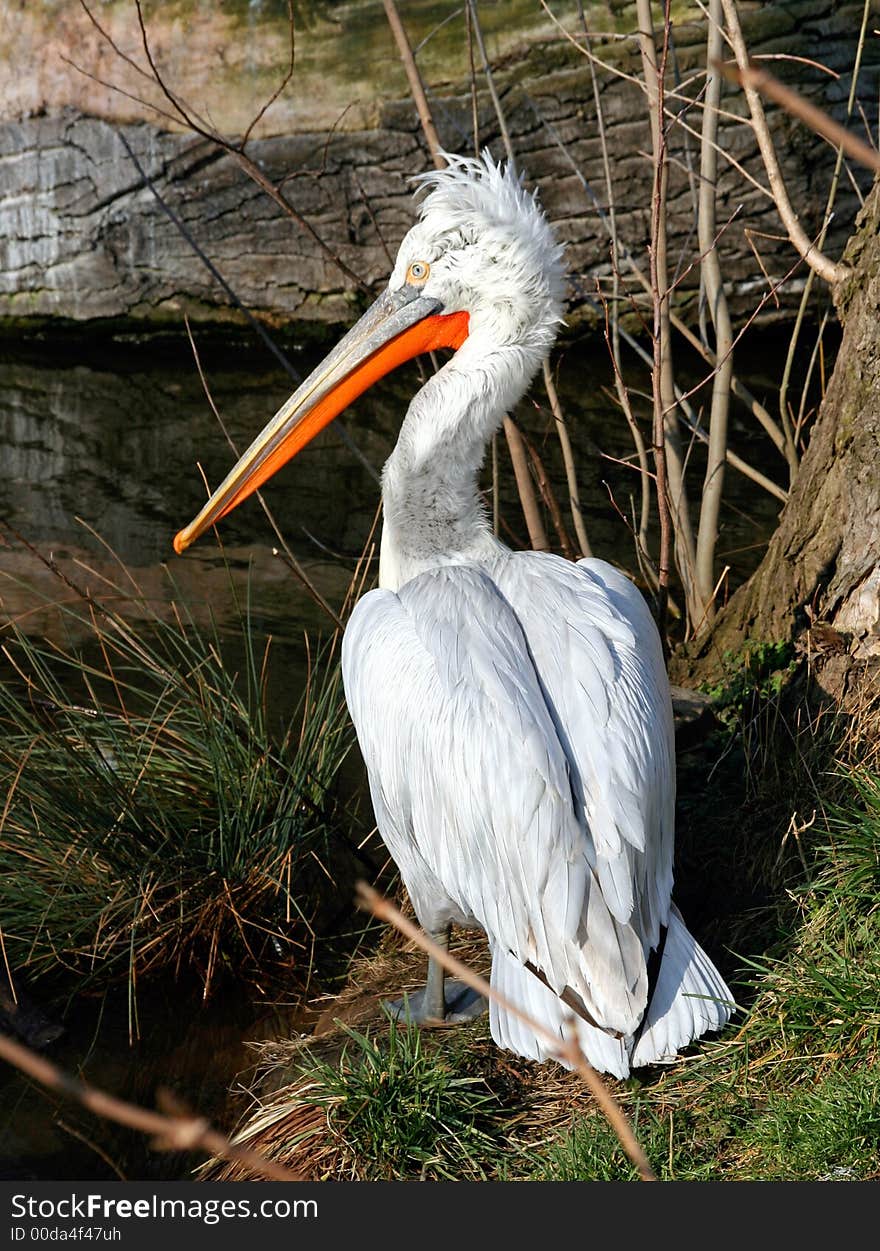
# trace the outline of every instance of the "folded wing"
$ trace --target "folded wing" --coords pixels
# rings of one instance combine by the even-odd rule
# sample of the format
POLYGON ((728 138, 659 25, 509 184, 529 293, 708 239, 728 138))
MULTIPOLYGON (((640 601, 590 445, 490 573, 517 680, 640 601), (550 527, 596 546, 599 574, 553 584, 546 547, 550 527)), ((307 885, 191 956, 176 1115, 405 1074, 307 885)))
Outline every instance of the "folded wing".
POLYGON ((435 929, 448 920, 475 920, 487 931, 491 944, 536 969, 558 995, 570 990, 588 1015, 605 1028, 629 1034, 641 1019, 647 996, 645 925, 653 930, 669 905, 662 897, 665 878, 649 845, 657 820, 641 808, 663 809, 668 773, 664 743, 653 758, 649 718, 662 693, 652 658, 642 672, 637 634, 644 623, 626 624, 627 603, 604 603, 627 594, 608 580, 603 587, 566 562, 545 561, 537 570, 516 569, 511 556, 495 571, 453 566, 418 576, 394 593, 375 590, 359 602, 346 631, 342 655, 346 694, 369 774, 377 821, 424 924, 435 929), (639 789, 646 754, 651 782, 639 789))

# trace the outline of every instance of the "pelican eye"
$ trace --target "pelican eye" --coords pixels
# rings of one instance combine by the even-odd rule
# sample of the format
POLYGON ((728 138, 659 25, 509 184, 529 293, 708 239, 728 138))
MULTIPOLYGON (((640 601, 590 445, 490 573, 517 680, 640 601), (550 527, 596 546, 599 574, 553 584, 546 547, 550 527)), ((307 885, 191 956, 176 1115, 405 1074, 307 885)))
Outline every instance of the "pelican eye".
POLYGON ((430 266, 427 262, 419 261, 414 261, 409 266, 406 275, 406 282, 419 285, 422 284, 428 279, 430 272, 430 266))

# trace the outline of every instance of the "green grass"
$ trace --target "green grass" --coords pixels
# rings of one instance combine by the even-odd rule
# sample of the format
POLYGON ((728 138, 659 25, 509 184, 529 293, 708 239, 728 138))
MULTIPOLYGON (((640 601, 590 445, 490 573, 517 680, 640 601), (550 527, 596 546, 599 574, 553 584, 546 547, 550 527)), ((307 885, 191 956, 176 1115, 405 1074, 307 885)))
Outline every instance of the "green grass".
POLYGON ((95 982, 127 975, 132 984, 146 973, 195 968, 208 987, 223 966, 256 967, 282 955, 288 965, 302 961, 308 948, 318 866, 337 827, 332 785, 350 742, 338 667, 330 648, 315 662, 295 715, 275 733, 267 706, 268 649, 258 650, 247 604, 238 606, 244 661, 230 667, 228 635, 198 625, 179 600, 172 620, 162 620, 144 599, 127 618, 84 594, 62 608, 87 646, 66 646, 32 639, 10 626, 2 639, 8 677, 0 686, 0 888, 4 956, 12 970, 30 978, 61 969, 95 982))
POLYGON ((485 1180, 496 1172, 499 1144, 505 1137, 511 1114, 504 1101, 481 1076, 468 1072, 466 1051, 443 1048, 416 1027, 390 1022, 387 1032, 374 1038, 344 1026, 348 1041, 336 1062, 305 1051, 302 1070, 309 1102, 326 1107, 328 1130, 335 1141, 343 1172, 359 1180, 390 1180, 401 1178, 464 1180, 485 1180))
MULTIPOLYGON (((789 1090, 772 1090, 765 1098, 742 1095, 723 1067, 715 1074, 719 1086, 708 1098, 704 1088, 702 1100, 660 1098, 645 1091, 627 1101, 627 1109, 642 1144, 660 1180, 690 1181, 863 1179, 877 1176, 880 1159, 880 1082, 875 1072, 856 1070, 833 1074, 811 1086, 796 1086, 789 1090)), ((623 1155, 609 1124, 593 1112, 576 1122, 561 1141, 548 1148, 531 1173, 530 1179, 558 1181, 593 1180, 615 1181, 636 1180, 636 1172, 623 1155)))
MULTIPOLYGON (((835 790, 844 793, 830 809, 821 834, 816 834, 801 881, 793 888, 796 920, 764 957, 745 960, 737 997, 752 1004, 743 1023, 719 1041, 701 1044, 689 1063, 662 1076, 628 1084, 621 1097, 660 1176, 680 1180, 814 1180, 827 1177, 864 1179, 880 1177, 880 780, 870 775, 851 773, 835 779, 835 790)), ((634 1175, 605 1122, 592 1112, 547 1151, 532 1175, 557 1180, 592 1177, 621 1181, 634 1175)))

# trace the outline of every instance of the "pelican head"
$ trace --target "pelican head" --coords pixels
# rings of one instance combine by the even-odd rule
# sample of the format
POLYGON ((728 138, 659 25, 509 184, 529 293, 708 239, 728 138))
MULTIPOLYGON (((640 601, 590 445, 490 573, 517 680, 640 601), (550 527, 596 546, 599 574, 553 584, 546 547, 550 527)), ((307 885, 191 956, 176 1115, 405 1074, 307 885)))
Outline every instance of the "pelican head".
POLYGON ((501 352, 517 360, 517 373, 527 382, 553 344, 561 318, 564 275, 561 249, 534 196, 526 191, 514 169, 496 164, 487 152, 478 160, 449 155, 447 168, 418 176, 415 180, 426 193, 420 203, 419 220, 402 241, 387 289, 279 410, 239 460, 190 525, 176 535, 173 548, 180 553, 266 481, 366 389, 397 366, 418 355, 444 347, 458 350, 466 344, 469 359, 501 352))
POLYGON ((419 220, 403 239, 389 283, 392 292, 416 281, 425 297, 437 299, 447 313, 465 313, 469 320, 468 337, 486 347, 515 347, 537 352, 541 359, 553 343, 561 320, 564 273, 561 248, 535 197, 527 191, 511 166, 496 165, 487 151, 480 161, 446 154, 447 168, 419 175, 413 180, 428 192, 420 204, 419 220))

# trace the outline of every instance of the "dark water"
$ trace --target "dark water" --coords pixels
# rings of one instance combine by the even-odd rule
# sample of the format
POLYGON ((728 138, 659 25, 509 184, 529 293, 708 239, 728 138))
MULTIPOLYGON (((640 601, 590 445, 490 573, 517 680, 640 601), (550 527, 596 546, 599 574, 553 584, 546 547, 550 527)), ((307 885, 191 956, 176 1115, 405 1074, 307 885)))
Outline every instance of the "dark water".
MULTIPOLYGON (((171 536, 195 514, 205 496, 199 470, 215 485, 233 461, 184 341, 159 348, 120 344, 88 349, 66 341, 3 349, 0 367, 0 516, 40 551, 55 558, 72 580, 134 617, 149 607, 166 615, 173 599, 184 600, 198 621, 211 615, 228 628, 234 649, 237 614, 229 578, 240 594, 248 581, 257 630, 275 636, 279 658, 274 695, 279 708, 296 704, 304 666, 303 631, 328 631, 329 623, 272 551, 275 540, 258 505, 250 500, 222 524, 224 554, 208 536, 181 559, 172 554, 171 536), (141 593, 126 602, 109 583, 127 592, 129 574, 141 593)), ((63 1013, 68 1032, 52 1051, 64 1065, 107 1088, 152 1106, 158 1085, 170 1084, 191 1103, 230 1129, 225 1093, 235 1074, 252 1061, 242 1042, 263 1037, 279 1024, 265 1006, 254 1005, 246 987, 202 1005, 196 989, 164 985, 140 995, 140 1037, 132 1040, 125 992, 71 1002, 63 1013)), ((377 482, 330 427, 264 492, 295 555, 333 607, 339 608, 376 513, 377 482)), ((638 477, 619 461, 633 452, 627 427, 607 394, 614 382, 603 344, 585 340, 562 346, 559 379, 578 467, 580 489, 594 553, 633 570, 633 542, 620 516, 638 496, 638 477)), ((149 1156, 141 1144, 47 1098, 17 1078, 8 1077, 0 1095, 0 1176, 113 1176, 107 1156, 130 1176, 179 1176, 184 1162, 149 1156)), ((241 449, 291 390, 287 377, 253 349, 229 339, 204 343, 204 366, 216 405, 241 449)), ((61 635, 61 619, 45 602, 69 597, 71 592, 8 534, 0 552, 0 612, 34 634, 61 635)), ((731 564, 733 586, 752 570, 775 523, 778 503, 729 471, 718 564, 731 564)), ((363 398, 347 417, 347 428, 377 472, 390 451, 419 371, 412 364, 363 398)), ((542 455, 571 531, 561 460, 541 384, 517 415, 542 455)), ((781 466, 748 415, 735 411, 732 441, 743 456, 778 478, 781 466)), ((768 399, 782 349, 765 336, 749 345, 747 380, 768 399)), ((501 451, 501 509, 507 542, 525 545, 525 532, 505 451, 501 451)), ((648 392, 648 376, 635 366, 629 379, 636 391, 648 392)), ((690 467, 695 496, 703 473, 698 449, 690 467)), ((295 358, 303 373, 318 359, 313 350, 295 358)), ((288 1028, 297 1018, 296 1004, 282 1012, 288 1028)), ((646 419, 650 403, 636 396, 636 408, 646 419)), ((699 380, 692 362, 687 386, 699 380)))
MULTIPOLYGON (((234 459, 209 405, 189 352, 120 346, 92 352, 49 345, 0 359, 0 515, 44 553, 52 553, 81 585, 109 594, 100 576, 124 583, 115 554, 155 606, 183 597, 197 616, 211 610, 221 619, 231 610, 223 555, 209 535, 181 559, 173 556, 171 538, 205 500, 200 471, 215 486, 234 459)), ((332 605, 338 608, 373 521, 378 497, 377 483, 331 426, 266 488, 265 495, 294 554, 332 605)), ((628 429, 607 393, 613 382, 604 346, 594 340, 569 343, 562 349, 559 380, 578 467, 579 485, 594 553, 632 570, 634 544, 614 505, 627 515, 638 492, 637 475, 616 461, 633 453, 628 429)), ((283 641, 300 641, 303 628, 327 626, 327 620, 271 551, 276 542, 257 502, 251 499, 221 524, 226 559, 240 584, 251 569, 252 603, 262 625, 283 641)), ((216 405, 238 447, 244 447, 290 391, 289 379, 259 355, 233 343, 215 343, 205 349, 205 368, 216 405)), ((777 515, 778 503, 729 470, 718 563, 732 565, 732 582, 741 581, 755 565, 777 515)), ((346 415, 347 428, 378 473, 390 450, 419 374, 412 364, 375 388, 346 415)), ((571 533, 562 465, 542 386, 537 383, 518 416, 542 455, 571 533)), ((775 454, 747 414, 735 413, 733 443, 742 455, 779 477, 775 454)), ((20 615, 31 632, 52 628, 27 589, 0 577, 3 614, 20 615)), ((525 532, 504 450, 501 463, 502 536, 513 545, 525 544, 525 532)), ((47 573, 22 548, 0 550, 0 571, 51 588, 47 573)), ((764 344, 760 356, 750 347, 748 376, 766 393, 761 367, 771 378, 779 358, 773 345, 764 344)), ((702 479, 701 451, 695 447, 690 474, 694 496, 702 479)), ((318 359, 314 350, 295 360, 304 373, 318 359)), ((634 368, 632 386, 646 392, 648 378, 634 368)), ((649 405, 636 397, 637 410, 646 416, 649 405)), ((688 386, 700 376, 693 368, 688 386)))

